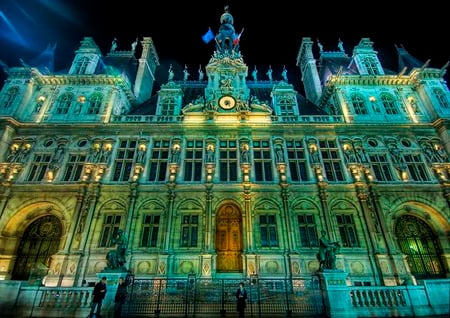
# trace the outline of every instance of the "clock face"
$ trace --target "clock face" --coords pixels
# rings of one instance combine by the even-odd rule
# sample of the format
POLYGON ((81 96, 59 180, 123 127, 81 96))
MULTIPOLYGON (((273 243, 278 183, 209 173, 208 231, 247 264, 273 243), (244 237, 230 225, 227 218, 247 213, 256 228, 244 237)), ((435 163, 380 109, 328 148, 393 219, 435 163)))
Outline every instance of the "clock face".
POLYGON ((227 110, 231 109, 235 107, 236 103, 235 99, 232 96, 228 95, 224 95, 226 96, 222 96, 219 100, 219 106, 223 109, 227 110))

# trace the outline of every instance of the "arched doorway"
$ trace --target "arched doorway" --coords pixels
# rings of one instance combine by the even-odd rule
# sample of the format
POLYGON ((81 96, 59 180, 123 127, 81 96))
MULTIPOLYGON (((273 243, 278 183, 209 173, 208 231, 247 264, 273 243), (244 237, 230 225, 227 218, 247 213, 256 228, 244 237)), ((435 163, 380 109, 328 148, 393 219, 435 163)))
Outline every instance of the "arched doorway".
POLYGON ((242 224, 242 217, 239 209, 233 205, 226 205, 221 207, 216 215, 216 239, 215 244, 217 256, 217 272, 242 272, 242 255, 243 247, 242 224))
POLYGON ((407 257, 407 261, 412 274, 418 279, 443 278, 445 277, 445 273, 444 266, 441 259, 442 250, 438 241, 432 230, 426 223, 414 216, 410 215, 403 215, 397 221, 395 227, 395 233, 401 250, 407 257))
POLYGON ((11 278, 13 280, 28 280, 32 270, 38 266, 49 266, 50 257, 58 251, 62 232, 62 226, 59 220, 54 216, 45 216, 36 220, 27 227, 21 240, 17 252, 17 256, 11 278))

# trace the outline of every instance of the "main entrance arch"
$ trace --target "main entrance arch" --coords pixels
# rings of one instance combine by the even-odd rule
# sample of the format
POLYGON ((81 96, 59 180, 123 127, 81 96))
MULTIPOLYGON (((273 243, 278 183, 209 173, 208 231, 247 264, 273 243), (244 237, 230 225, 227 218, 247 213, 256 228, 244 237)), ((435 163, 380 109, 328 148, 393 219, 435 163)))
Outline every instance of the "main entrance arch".
POLYGON ((31 272, 35 267, 41 264, 47 267, 49 266, 50 257, 57 252, 60 244, 62 229, 61 223, 57 217, 48 215, 40 218, 30 224, 25 231, 18 248, 17 257, 12 274, 11 280, 28 280, 31 272))
POLYGON ((228 204, 221 207, 216 214, 216 237, 215 244, 217 256, 217 272, 221 273, 243 272, 242 261, 243 242, 242 227, 242 215, 239 209, 234 205, 228 204))

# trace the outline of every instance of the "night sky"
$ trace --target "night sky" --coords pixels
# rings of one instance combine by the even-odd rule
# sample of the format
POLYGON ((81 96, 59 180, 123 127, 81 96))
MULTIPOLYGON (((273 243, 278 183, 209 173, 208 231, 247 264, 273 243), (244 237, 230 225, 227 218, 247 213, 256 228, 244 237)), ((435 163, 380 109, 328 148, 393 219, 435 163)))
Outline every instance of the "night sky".
POLYGON ((175 72, 181 72, 186 64, 195 78, 198 66, 207 64, 214 50, 214 41, 208 44, 202 43, 201 36, 210 28, 216 33, 220 25, 220 17, 226 4, 230 6, 230 12, 234 17, 235 32, 243 31, 240 44, 241 51, 250 71, 256 66, 262 78, 270 64, 274 72, 274 80, 284 66, 296 73, 296 57, 303 37, 309 37, 315 41, 319 39, 326 51, 336 50, 339 39, 343 40, 345 52, 351 56, 353 47, 364 37, 370 38, 384 67, 398 72, 395 45, 402 45, 410 53, 421 61, 431 60, 429 66, 440 68, 450 59, 446 49, 448 10, 444 9, 444 2, 435 2, 428 8, 422 3, 414 8, 410 0, 402 6, 401 1, 382 2, 316 1, 301 2, 293 0, 263 1, 178 1, 161 1, 152 8, 153 1, 129 0, 119 3, 115 1, 85 0, 0 0, 0 59, 10 66, 19 65, 19 58, 28 61, 38 55, 50 44, 57 44, 55 55, 55 71, 68 69, 81 40, 86 36, 93 37, 105 56, 109 50, 114 36, 118 41, 118 50, 130 50, 132 42, 137 38, 152 37, 161 63, 160 71, 167 72, 167 65, 174 62, 175 72))

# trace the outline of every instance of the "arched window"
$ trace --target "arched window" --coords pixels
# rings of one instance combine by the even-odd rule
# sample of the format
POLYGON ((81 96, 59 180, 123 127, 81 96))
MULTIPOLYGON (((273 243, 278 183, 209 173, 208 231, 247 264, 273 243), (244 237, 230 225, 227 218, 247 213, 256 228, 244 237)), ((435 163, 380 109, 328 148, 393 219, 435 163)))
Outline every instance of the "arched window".
POLYGON ((49 267, 50 257, 57 252, 59 247, 62 233, 62 227, 58 218, 49 215, 42 217, 31 223, 25 231, 18 248, 17 257, 12 274, 12 280, 27 280, 30 278, 30 274, 41 268, 49 267))
POLYGON ((391 95, 387 94, 383 94, 381 97, 381 101, 387 114, 391 114, 391 115, 395 114, 399 114, 399 112, 398 108, 394 99, 391 95))
POLYGON ((444 266, 441 259, 442 250, 436 236, 431 229, 426 223, 414 216, 410 215, 404 215, 397 220, 395 227, 395 232, 401 251, 407 256, 407 260, 412 274, 418 279, 445 278, 445 273, 444 266))
POLYGON ((368 112, 363 96, 362 96, 359 94, 353 94, 351 97, 351 102, 355 112, 355 114, 362 115, 367 115, 368 113, 368 112))
POLYGON ((279 98, 278 103, 280 111, 280 115, 285 116, 290 116, 295 115, 294 109, 295 105, 295 101, 293 97, 291 96, 281 96, 283 97, 279 98))
POLYGON ((58 99, 58 103, 56 109, 56 114, 67 114, 74 97, 72 93, 63 93, 58 99))
POLYGON ((89 106, 87 112, 89 114, 97 114, 99 113, 102 102, 103 97, 101 94, 98 93, 92 94, 89 99, 89 106))

